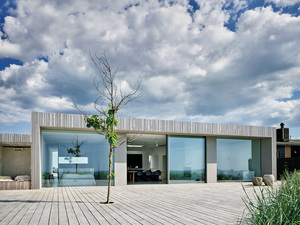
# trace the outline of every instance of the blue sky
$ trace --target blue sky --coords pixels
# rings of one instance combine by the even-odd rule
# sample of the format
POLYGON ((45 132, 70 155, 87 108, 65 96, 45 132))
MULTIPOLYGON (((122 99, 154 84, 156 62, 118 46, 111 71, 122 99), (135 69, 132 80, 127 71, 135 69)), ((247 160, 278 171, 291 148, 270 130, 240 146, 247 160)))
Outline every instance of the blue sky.
POLYGON ((137 79, 142 78, 143 82, 141 89, 143 97, 121 111, 121 116, 208 122, 270 126, 279 127, 280 122, 285 122, 293 138, 300 138, 300 0, 251 0, 247 1, 229 0, 217 0, 140 1, 136 0, 116 1, 107 0, 101 1, 57 0, 39 1, 16 0, 18 1, 1 1, 0 22, 0 133, 30 133, 30 112, 37 111, 68 113, 78 113, 72 106, 72 98, 89 113, 94 113, 93 106, 96 95, 92 81, 96 71, 90 59, 89 52, 100 55, 104 50, 113 67, 118 69, 116 82, 125 92, 132 90, 137 79))

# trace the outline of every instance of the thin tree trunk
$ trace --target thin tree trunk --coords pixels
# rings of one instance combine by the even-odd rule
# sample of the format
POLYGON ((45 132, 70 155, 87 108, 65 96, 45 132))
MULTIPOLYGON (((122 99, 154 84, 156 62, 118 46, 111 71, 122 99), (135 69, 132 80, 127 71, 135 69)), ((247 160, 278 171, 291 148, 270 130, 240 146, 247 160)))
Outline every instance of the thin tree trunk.
POLYGON ((110 202, 110 195, 111 179, 111 174, 112 170, 111 172, 112 164, 111 166, 112 162, 112 145, 110 145, 109 161, 109 172, 108 181, 108 185, 107 200, 107 204, 111 203, 110 202))
MULTIPOLYGON (((109 170, 108 185, 107 200, 107 204, 111 203, 110 202, 109 199, 110 201, 110 194, 111 182, 112 162, 112 158, 113 146, 114 145, 110 144, 109 160, 109 170)), ((113 134, 114 130, 114 124, 112 124, 112 128, 111 131, 113 134)), ((113 115, 113 120, 114 122, 115 115, 113 115)), ((112 107, 113 109, 113 106, 112 107)))

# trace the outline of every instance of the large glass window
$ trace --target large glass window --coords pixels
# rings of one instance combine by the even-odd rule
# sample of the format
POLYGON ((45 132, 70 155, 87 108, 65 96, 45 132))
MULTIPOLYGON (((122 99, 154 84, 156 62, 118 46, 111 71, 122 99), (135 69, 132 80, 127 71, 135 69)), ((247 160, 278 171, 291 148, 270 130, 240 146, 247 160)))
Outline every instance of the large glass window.
POLYGON ((169 142, 169 175, 170 183, 185 183, 198 182, 205 181, 205 138, 192 137, 188 137, 170 136, 168 140, 169 142))
POLYGON ((89 132, 59 131, 44 130, 42 132, 42 166, 42 186, 46 187, 51 186, 91 186, 95 185, 99 186, 103 185, 107 185, 108 163, 108 158, 109 146, 104 136, 95 133, 89 132))
POLYGON ((217 139, 217 180, 251 180, 255 176, 260 176, 261 165, 260 154, 260 140, 252 140, 230 139, 217 139))
POLYGON ((165 184, 167 180, 167 169, 166 146, 166 135, 144 134, 137 135, 135 134, 127 134, 127 177, 128 181, 127 184, 165 184))

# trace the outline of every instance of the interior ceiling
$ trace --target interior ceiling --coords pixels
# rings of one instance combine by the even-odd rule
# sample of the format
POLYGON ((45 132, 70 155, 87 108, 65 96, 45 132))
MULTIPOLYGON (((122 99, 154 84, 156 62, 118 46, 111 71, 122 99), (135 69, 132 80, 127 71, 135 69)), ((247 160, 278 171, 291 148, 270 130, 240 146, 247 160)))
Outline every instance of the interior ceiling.
POLYGON ((156 147, 165 146, 166 144, 166 135, 162 135, 144 134, 127 134, 127 144, 130 145, 143 145, 143 147, 156 147))
POLYGON ((73 132, 67 131, 69 132, 53 131, 43 131, 43 136, 46 142, 49 143, 59 143, 72 142, 72 140, 76 140, 77 136, 79 139, 79 141, 83 141, 88 140, 89 143, 98 142, 102 140, 99 138, 99 134, 95 133, 87 132, 73 132))
MULTIPOLYGON (((130 145, 141 145, 145 148, 149 147, 150 148, 157 147, 166 146, 166 135, 144 134, 127 134, 127 144, 130 145)), ((43 131, 44 136, 45 140, 48 144, 51 143, 62 143, 69 142, 76 138, 77 136, 77 132, 70 132, 48 131, 43 131)), ((95 133, 83 132, 79 132, 78 136, 80 140, 85 140, 87 139, 89 143, 95 142, 96 143, 100 141, 101 141, 101 137, 99 141, 99 135, 95 133)))

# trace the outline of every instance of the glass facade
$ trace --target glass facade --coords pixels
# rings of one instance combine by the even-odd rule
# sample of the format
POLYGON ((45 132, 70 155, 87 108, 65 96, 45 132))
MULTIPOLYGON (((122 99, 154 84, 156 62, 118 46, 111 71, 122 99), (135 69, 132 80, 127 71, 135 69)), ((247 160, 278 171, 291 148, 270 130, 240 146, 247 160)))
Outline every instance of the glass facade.
POLYGON ((42 187, 72 186, 98 186, 107 185, 108 163, 108 158, 109 146, 104 136, 95 133, 89 132, 59 131, 47 130, 43 130, 41 134, 41 152, 42 158, 41 162, 42 174, 42 187))
POLYGON ((169 136, 168 140, 169 152, 169 183, 188 183, 205 181, 206 174, 205 157, 205 138, 199 137, 172 136, 169 136))
POLYGON ((166 135, 144 134, 128 134, 127 137, 127 180, 127 184, 167 184, 167 158, 166 135))
POLYGON ((218 138, 217 141, 217 180, 251 180, 255 176, 260 176, 261 166, 260 141, 261 140, 255 140, 233 139, 222 139, 218 138))

